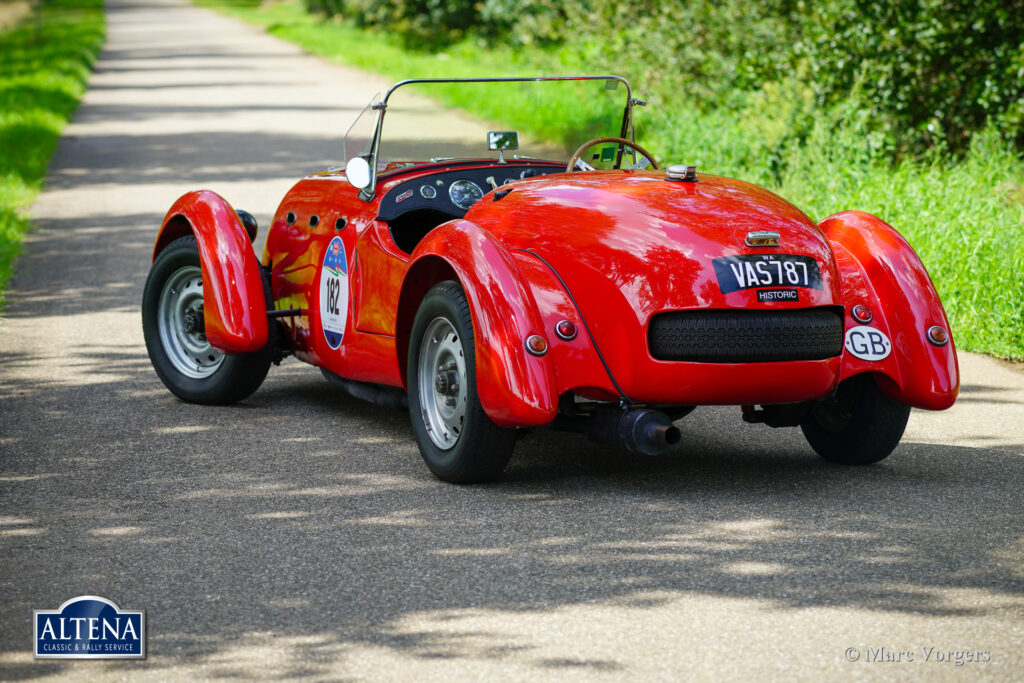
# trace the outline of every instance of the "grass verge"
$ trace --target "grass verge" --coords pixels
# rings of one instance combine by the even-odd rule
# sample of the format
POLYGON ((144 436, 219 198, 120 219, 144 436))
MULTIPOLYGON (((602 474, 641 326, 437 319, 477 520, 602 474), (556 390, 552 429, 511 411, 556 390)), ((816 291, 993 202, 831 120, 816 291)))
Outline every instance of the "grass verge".
MULTIPOLYGON (((848 102, 827 111, 815 106, 811 89, 795 80, 768 84, 756 92, 741 92, 714 107, 696 107, 679 93, 640 93, 659 104, 639 113, 638 141, 667 161, 697 163, 702 170, 756 182, 787 198, 817 220, 841 210, 856 208, 875 213, 903 233, 921 256, 944 302, 959 349, 1024 360, 1024 159, 991 128, 976 135, 968 153, 960 158, 937 151, 926 158, 895 161, 871 133, 854 92, 848 102)), ((607 65, 584 63, 571 45, 549 50, 490 48, 470 39, 438 55, 409 51, 383 34, 364 31, 338 21, 323 21, 307 14, 296 0, 264 4, 258 0, 193 0, 263 27, 273 35, 298 44, 311 53, 396 79, 421 77, 590 73, 607 72, 607 65)), ((533 109, 522 132, 575 147, 577 130, 568 127, 557 108, 533 109)), ((498 86, 493 92, 475 89, 473 101, 461 100, 451 91, 440 94, 445 101, 487 119, 502 121, 504 106, 498 86)), ((635 80, 648 65, 616 64, 613 70, 635 80)), ((566 101, 565 108, 579 107, 579 101, 566 101)))
POLYGON ((41 185, 60 133, 77 107, 93 64, 104 42, 104 20, 102 0, 50 0, 37 6, 37 15, 27 17, 18 25, 0 34, 0 307, 3 307, 3 293, 10 278, 23 236, 31 225, 24 211, 32 202, 41 185))

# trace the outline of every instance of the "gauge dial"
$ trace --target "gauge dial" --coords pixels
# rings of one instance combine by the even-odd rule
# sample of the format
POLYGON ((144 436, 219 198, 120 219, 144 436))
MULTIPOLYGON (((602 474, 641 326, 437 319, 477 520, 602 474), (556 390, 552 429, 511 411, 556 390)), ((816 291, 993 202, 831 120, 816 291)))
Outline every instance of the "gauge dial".
POLYGON ((432 199, 436 196, 436 192, 435 188, 429 185, 422 185, 419 190, 421 196, 427 199, 432 199))
POLYGON ((468 180, 457 180, 450 185, 449 190, 449 196, 452 202, 458 207, 464 210, 468 210, 471 206, 483 196, 483 192, 479 186, 473 182, 468 180))

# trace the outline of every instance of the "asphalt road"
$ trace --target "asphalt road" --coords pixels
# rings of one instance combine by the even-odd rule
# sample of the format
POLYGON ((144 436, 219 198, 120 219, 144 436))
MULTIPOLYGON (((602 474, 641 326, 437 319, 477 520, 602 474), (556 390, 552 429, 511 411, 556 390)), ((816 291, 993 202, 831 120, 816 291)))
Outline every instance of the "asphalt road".
POLYGON ((945 413, 914 412, 905 440, 890 459, 874 467, 849 470, 819 461, 797 432, 743 424, 738 409, 700 409, 681 422, 684 443, 664 457, 640 460, 560 434, 537 434, 522 442, 503 482, 460 488, 436 481, 420 461, 405 415, 339 396, 314 369, 292 360, 273 370, 264 387, 240 406, 208 409, 175 401, 151 370, 140 333, 139 302, 157 225, 175 197, 208 186, 255 213, 264 226, 287 187, 303 173, 341 162, 340 138, 358 109, 387 82, 320 61, 245 26, 173 0, 110 0, 108 43, 81 109, 63 139, 34 212, 40 228, 31 235, 0 328, 0 678, 155 679, 298 677, 309 679, 926 679, 1017 680, 1024 669, 1024 373, 980 355, 960 354, 964 385, 958 405, 945 413), (34 660, 31 655, 31 612, 87 593, 147 612, 149 657, 143 662, 34 660), (911 651, 913 662, 878 662, 879 651, 911 651), (985 652, 987 661, 956 664, 954 652, 985 652))

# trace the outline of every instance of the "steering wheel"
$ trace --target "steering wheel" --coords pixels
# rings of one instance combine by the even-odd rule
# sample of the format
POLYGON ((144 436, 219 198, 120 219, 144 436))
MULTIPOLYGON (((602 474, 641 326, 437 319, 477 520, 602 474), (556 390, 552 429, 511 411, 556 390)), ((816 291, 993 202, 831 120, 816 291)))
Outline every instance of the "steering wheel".
POLYGON ((621 167, 624 146, 631 148, 644 157, 628 170, 639 170, 645 168, 659 169, 652 154, 636 143, 622 137, 602 137, 589 140, 579 147, 572 156, 566 166, 566 172, 577 170, 588 171, 597 169, 581 159, 582 155, 585 150, 597 144, 610 142, 618 144, 619 148, 614 168, 617 169, 621 167))

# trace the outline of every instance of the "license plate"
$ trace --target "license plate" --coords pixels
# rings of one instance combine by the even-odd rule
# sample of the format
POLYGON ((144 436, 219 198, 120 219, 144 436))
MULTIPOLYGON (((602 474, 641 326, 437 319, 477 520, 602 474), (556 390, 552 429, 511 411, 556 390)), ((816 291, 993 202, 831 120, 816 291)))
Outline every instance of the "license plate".
POLYGON ((785 254, 759 254, 720 257, 713 260, 713 265, 721 292, 725 294, 742 290, 760 288, 785 288, 798 287, 822 289, 821 276, 815 259, 809 256, 785 254))

